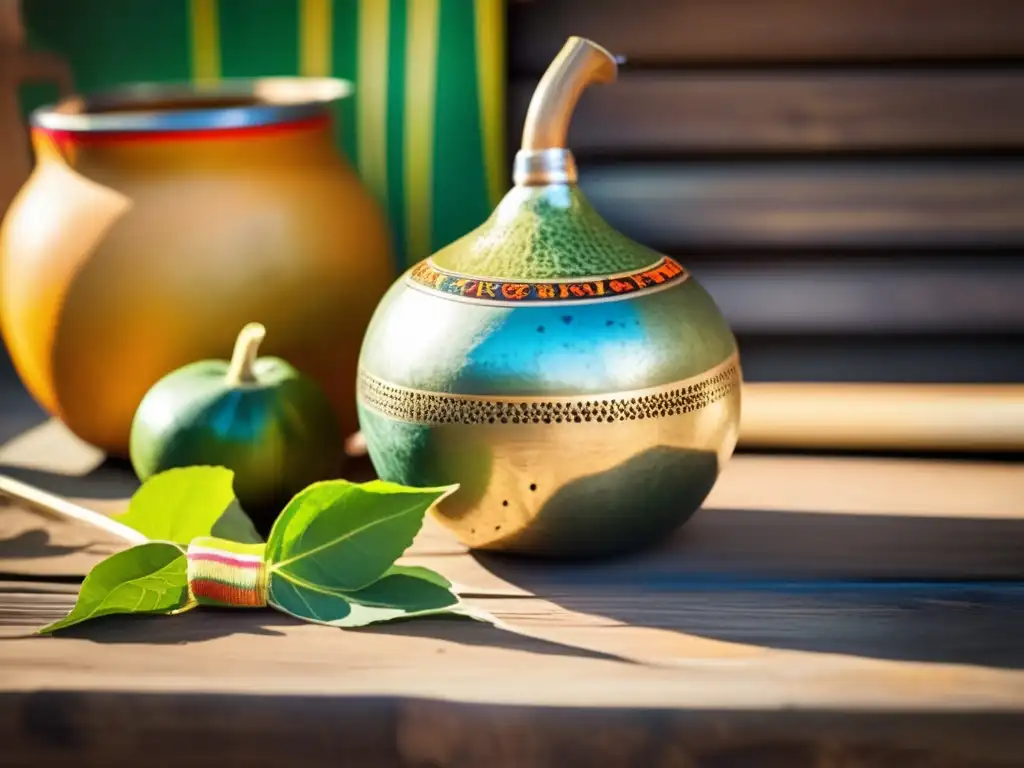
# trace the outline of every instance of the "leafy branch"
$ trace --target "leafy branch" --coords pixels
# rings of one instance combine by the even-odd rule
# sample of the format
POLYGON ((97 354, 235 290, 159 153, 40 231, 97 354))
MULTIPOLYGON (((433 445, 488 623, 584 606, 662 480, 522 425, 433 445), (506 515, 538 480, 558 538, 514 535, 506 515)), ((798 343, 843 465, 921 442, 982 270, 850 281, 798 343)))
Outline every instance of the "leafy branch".
POLYGON ((95 566, 85 579, 73 610, 64 618, 38 631, 47 634, 91 619, 114 614, 177 614, 205 604, 236 607, 270 607, 306 621, 348 628, 409 617, 453 613, 480 618, 479 613, 465 609, 448 579, 426 568, 394 565, 420 530, 427 510, 459 487, 412 488, 377 480, 361 484, 340 480, 315 483, 296 495, 279 515, 265 545, 233 495, 233 473, 221 467, 190 467, 170 470, 150 478, 132 497, 128 511, 116 519, 151 540, 112 555, 95 566))

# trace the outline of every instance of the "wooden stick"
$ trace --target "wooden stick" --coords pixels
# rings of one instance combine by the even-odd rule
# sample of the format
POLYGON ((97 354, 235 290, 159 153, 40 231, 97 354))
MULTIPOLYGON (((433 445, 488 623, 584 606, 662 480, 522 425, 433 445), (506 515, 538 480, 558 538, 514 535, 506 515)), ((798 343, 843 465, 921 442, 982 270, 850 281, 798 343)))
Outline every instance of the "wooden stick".
POLYGON ((80 521, 104 530, 133 544, 144 543, 149 540, 136 530, 100 513, 74 503, 64 498, 57 496, 4 475, 0 475, 0 496, 6 496, 25 504, 38 511, 80 521))
POLYGON ((958 385, 791 383, 745 383, 743 393, 740 445, 745 447, 989 451, 1024 451, 1024 385, 958 385))

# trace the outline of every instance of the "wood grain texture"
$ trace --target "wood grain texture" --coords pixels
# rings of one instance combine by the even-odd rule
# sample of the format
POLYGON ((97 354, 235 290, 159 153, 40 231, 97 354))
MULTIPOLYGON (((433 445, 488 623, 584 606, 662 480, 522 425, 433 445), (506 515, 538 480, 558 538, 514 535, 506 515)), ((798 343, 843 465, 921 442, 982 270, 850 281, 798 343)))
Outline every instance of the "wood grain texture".
POLYGON ((900 61, 1024 57, 1024 6, 1014 0, 739 0, 629 0, 588 0, 584 7, 576 0, 512 0, 509 5, 510 63, 512 71, 541 73, 570 34, 588 37, 637 63, 684 64, 900 61))
MULTIPOLYGON (((1024 736, 1014 725, 1024 714, 1024 550, 1024 473, 1005 463, 739 455, 730 462, 702 512, 662 548, 604 563, 560 565, 469 553, 444 530, 428 521, 404 562, 429 566, 451 578, 468 603, 497 617, 503 629, 462 619, 426 619, 350 632, 309 625, 270 611, 197 611, 179 617, 110 617, 51 638, 32 637, 34 629, 68 611, 78 586, 34 581, 44 576, 78 577, 121 542, 78 523, 0 506, 0 571, 18 579, 0 583, 0 733, 5 765, 107 765, 302 764, 502 766, 537 765, 936 766, 1013 766, 1024 748, 1024 736)), ((107 461, 51 423, 44 423, 4 446, 5 471, 108 513, 121 510, 137 483, 124 466, 107 461)), ((367 475, 365 462, 349 466, 354 478, 367 475)))
POLYGON ((107 556, 126 547, 124 541, 104 531, 95 528, 41 515, 38 511, 28 509, 0 496, 0 574, 9 576, 45 578, 83 578, 92 566, 107 556))
MULTIPOLYGON (((595 585, 638 584, 683 585, 698 580, 727 578, 772 580, 801 579, 1024 579, 1024 507, 1024 472, 1014 463, 739 455, 730 460, 700 513, 662 547, 639 556, 588 566, 538 568, 530 562, 467 554, 466 548, 430 519, 408 553, 409 561, 438 569, 472 594, 523 596, 536 588, 534 573, 541 573, 548 587, 587 583, 595 585)), ((0 573, 24 576, 83 576, 89 567, 121 544, 108 533, 9 508, 0 520, 0 573)), ((137 482, 118 466, 104 465, 82 476, 31 470, 23 476, 40 485, 72 492, 76 501, 109 513, 122 511, 137 482)), ((365 476, 365 469, 352 468, 351 477, 365 476)), ((75 444, 67 444, 66 455, 74 454, 75 444)))
POLYGON ((476 622, 429 620, 349 632, 308 625, 269 611, 197 612, 177 617, 104 619, 57 638, 23 637, 33 626, 68 609, 73 596, 30 586, 0 587, 0 735, 8 755, 23 759, 127 760, 159 734, 170 755, 208 761, 248 753, 241 740, 247 733, 265 758, 338 759, 333 738, 346 756, 375 760, 399 758, 409 763, 491 765, 551 764, 553 746, 572 764, 593 750, 605 753, 599 764, 647 765, 652 752, 675 764, 686 756, 709 761, 730 755, 734 765, 764 765, 765 755, 777 754, 785 765, 820 765, 822 753, 849 765, 886 765, 896 758, 914 756, 914 765, 1014 765, 1023 738, 1003 727, 1003 720, 1023 711, 1021 651, 1011 638, 1021 632, 1020 596, 1005 589, 920 590, 916 593, 771 593, 724 589, 703 592, 578 591, 550 597, 470 600, 515 625, 515 631, 501 631, 476 622), (610 728, 614 738, 580 739, 586 721, 610 728), (349 709, 375 713, 375 728, 342 714, 349 709), (694 723, 689 733, 665 726, 665 719, 694 723), (335 713, 329 730, 312 712, 335 713), (98 726, 103 721, 120 723, 114 735, 98 726), (276 735, 276 744, 260 741, 265 729, 276 735), (460 713, 475 712, 467 729, 460 713), (873 751, 850 763, 870 743, 873 751))
POLYGON ((811 252, 795 258, 779 258, 765 254, 739 262, 694 254, 679 255, 679 259, 715 300, 734 332, 741 335, 802 334, 828 335, 927 334, 967 335, 988 333, 1003 334, 1024 333, 1024 259, 1015 256, 953 255, 942 258, 863 254, 838 259, 826 252, 811 252))
POLYGON ((294 694, 441 696, 469 702, 546 706, 604 705, 697 708, 773 709, 787 693, 802 705, 934 712, 1024 710, 1018 683, 1024 682, 1024 654, 1015 641, 1024 626, 1021 588, 1002 585, 898 585, 887 589, 828 585, 764 589, 743 585, 689 586, 668 590, 580 586, 514 598, 467 597, 469 603, 508 623, 509 630, 463 619, 426 619, 347 632, 306 624, 273 610, 227 611, 200 610, 173 617, 112 617, 98 620, 50 638, 32 635, 35 628, 68 612, 75 594, 44 591, 46 584, 9 584, 0 591, 0 631, 6 652, 0 660, 1 692, 36 690, 58 683, 63 690, 240 693, 274 693, 274 680, 294 694), (554 673, 565 682, 587 666, 597 677, 581 676, 576 686, 531 686, 562 664, 577 668, 554 673), (878 687, 853 690, 837 685, 861 671, 878 687), (764 690, 741 684, 743 674, 764 674, 764 690), (478 664, 500 670, 484 685, 472 668, 478 664), (691 673, 691 686, 678 690, 679 674, 691 673), (607 698, 615 681, 623 686, 617 701, 607 698), (91 662, 68 670, 67 658, 91 662), (463 656, 450 659, 439 647, 463 656), (658 671, 676 681, 658 681, 658 671), (544 668, 527 672, 531 661, 544 668), (973 692, 969 701, 954 696, 973 692))
POLYGON ((682 711, 665 708, 585 707, 535 707, 471 704, 439 698, 427 699, 363 696, 342 697, 282 695, 144 694, 62 691, 0 697, 0 733, 5 739, 5 759, 10 766, 68 765, 108 767, 112 765, 193 766, 237 765, 274 766, 301 758, 303 765, 338 765, 341 760, 361 768, 438 766, 474 768, 478 766, 560 768, 567 765, 636 766, 715 766, 885 768, 896 765, 918 768, 1007 768, 1018 765, 1015 754, 1021 747, 1017 714, 957 715, 847 712, 682 711), (142 745, 161 743, 159 751, 142 745))
POLYGON ((1019 246, 1024 244, 1024 162, 1017 160, 928 162, 922 161, 823 160, 814 162, 762 161, 736 164, 720 162, 591 165, 580 170, 581 187, 608 223, 639 241, 660 249, 714 247, 938 247, 1019 246))
POLYGON ((739 337, 745 381, 791 382, 976 384, 985 383, 1017 385, 1024 380, 1024 358, 1019 353, 1023 340, 1021 335, 983 334, 892 333, 863 335, 818 333, 809 331, 775 335, 748 333, 739 337))
MULTIPOLYGON (((1024 72, 939 70, 912 72, 894 71, 780 73, 769 69, 758 72, 646 72, 624 74, 614 85, 589 89, 576 108, 567 143, 581 159, 594 152, 622 157, 638 154, 754 152, 812 153, 817 152, 1012 150, 1024 146, 1024 72)), ((518 137, 537 79, 518 79, 510 85, 509 124, 513 138, 518 137)))
POLYGON ((745 386, 741 434, 744 447, 775 448, 899 450, 912 451, 1005 451, 1024 454, 1024 386, 887 384, 802 384, 758 383, 745 386))

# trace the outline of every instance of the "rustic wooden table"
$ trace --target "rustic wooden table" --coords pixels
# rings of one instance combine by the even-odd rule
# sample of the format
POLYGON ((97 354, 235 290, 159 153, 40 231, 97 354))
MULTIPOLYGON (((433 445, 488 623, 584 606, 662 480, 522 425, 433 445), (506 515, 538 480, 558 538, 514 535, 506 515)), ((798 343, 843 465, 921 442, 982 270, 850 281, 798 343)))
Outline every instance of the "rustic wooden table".
MULTIPOLYGON (((462 620, 426 619, 352 632, 306 625, 272 612, 197 612, 174 618, 108 618, 58 637, 33 637, 34 628, 68 611, 87 568, 122 544, 103 533, 0 501, 0 764, 147 765, 341 763, 363 766, 678 766, 1020 766, 1024 757, 1024 466, 1012 463, 741 454, 734 458, 699 515, 659 551, 598 565, 556 566, 471 554, 430 523, 407 556, 452 578, 471 602, 504 619, 514 632, 462 620)), ((105 511, 120 510, 136 484, 128 467, 112 463, 43 418, 9 377, 0 376, 0 472, 105 511)))

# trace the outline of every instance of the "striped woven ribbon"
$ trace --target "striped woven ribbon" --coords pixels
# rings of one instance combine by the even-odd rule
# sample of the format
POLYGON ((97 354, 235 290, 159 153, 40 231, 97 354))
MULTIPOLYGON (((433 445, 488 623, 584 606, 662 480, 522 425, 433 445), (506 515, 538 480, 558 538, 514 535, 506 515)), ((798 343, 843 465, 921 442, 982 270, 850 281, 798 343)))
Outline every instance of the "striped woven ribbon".
POLYGON ((190 593, 198 604, 225 607, 265 607, 267 603, 267 575, 264 559, 265 544, 241 544, 213 537, 201 537, 192 541, 187 550, 187 574, 190 593))

